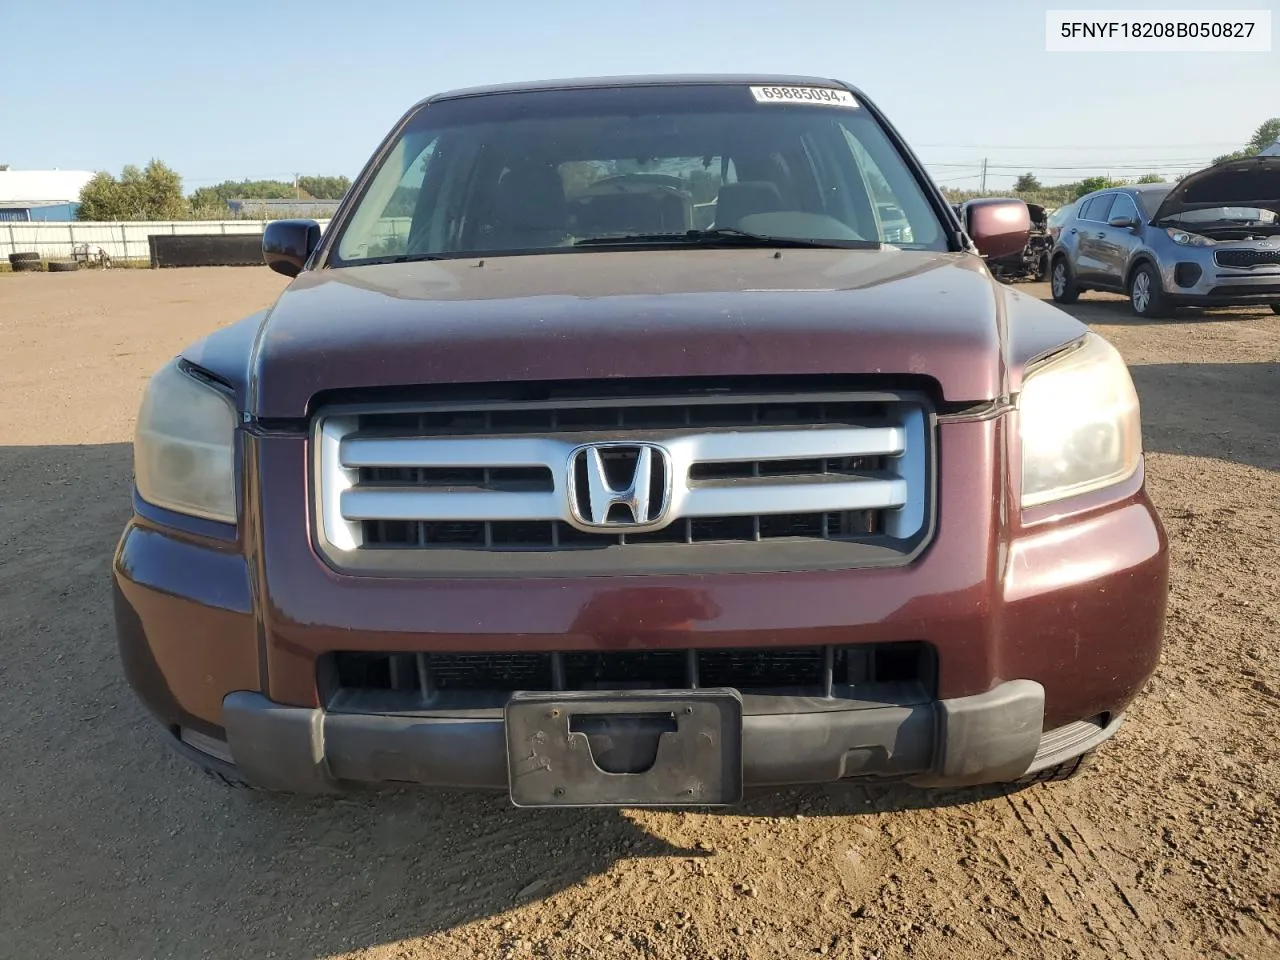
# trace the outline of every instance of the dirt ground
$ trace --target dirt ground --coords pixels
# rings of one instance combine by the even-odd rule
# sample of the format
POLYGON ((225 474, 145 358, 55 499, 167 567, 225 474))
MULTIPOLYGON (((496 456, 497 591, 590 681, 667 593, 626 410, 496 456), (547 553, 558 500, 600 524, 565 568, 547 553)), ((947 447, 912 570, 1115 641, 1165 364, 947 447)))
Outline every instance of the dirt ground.
POLYGON ((1280 445, 1280 318, 1267 311, 1223 311, 1156 323, 1137 322, 1118 298, 1088 295, 1073 310, 1116 344, 1133 367, 1144 407, 1150 484, 1174 545, 1174 574, 1164 662, 1091 775, 1073 782, 1015 792, 938 793, 844 785, 756 799, 733 814, 515 811, 503 798, 404 792, 330 800, 278 799, 222 789, 167 752, 120 675, 109 613, 109 559, 128 512, 131 424, 146 377, 190 339, 268 303, 285 281, 261 268, 0 276, 0 958, 429 958, 556 957, 751 958, 825 955, 837 957, 1280 958, 1280 445))

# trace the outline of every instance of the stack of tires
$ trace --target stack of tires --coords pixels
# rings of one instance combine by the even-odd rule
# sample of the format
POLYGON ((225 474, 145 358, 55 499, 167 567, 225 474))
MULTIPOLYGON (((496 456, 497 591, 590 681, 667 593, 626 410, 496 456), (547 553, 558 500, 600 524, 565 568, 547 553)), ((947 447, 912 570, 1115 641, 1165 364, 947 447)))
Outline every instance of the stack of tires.
MULTIPOLYGON (((14 272, 38 272, 46 269, 46 265, 42 260, 40 254, 35 252, 9 253, 9 262, 14 272)), ((50 260, 47 264, 48 272, 71 272, 78 270, 79 264, 73 260, 50 260)))
POLYGON ((39 254, 34 252, 10 253, 8 257, 11 268, 15 272, 34 272, 44 270, 44 265, 39 254))

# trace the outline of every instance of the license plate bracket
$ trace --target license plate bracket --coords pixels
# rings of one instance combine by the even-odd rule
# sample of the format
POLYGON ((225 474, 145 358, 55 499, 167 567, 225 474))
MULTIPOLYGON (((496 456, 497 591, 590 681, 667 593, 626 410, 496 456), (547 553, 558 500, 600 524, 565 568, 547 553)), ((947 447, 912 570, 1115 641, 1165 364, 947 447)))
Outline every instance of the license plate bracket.
POLYGON ((734 689, 707 690, 519 692, 512 695, 505 708, 510 800, 517 807, 632 806, 724 806, 742 800, 742 707, 740 694, 734 689))

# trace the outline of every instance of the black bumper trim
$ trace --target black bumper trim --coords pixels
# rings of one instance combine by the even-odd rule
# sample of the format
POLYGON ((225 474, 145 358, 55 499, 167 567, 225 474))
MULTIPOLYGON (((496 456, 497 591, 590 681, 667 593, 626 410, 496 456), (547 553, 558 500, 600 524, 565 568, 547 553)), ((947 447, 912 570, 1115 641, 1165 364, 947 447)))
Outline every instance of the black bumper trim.
POLYGON ((1202 295, 1171 293, 1167 294, 1166 298, 1170 305, 1177 307, 1249 307, 1266 306, 1272 303, 1280 302, 1280 290, 1268 290, 1256 293, 1232 293, 1228 294, 1212 293, 1202 295))
MULTIPOLYGON (((1031 680, 1013 680, 983 694, 919 705, 886 705, 820 712, 745 716, 742 721, 742 774, 745 787, 831 782, 858 776, 898 779, 922 786, 961 786, 1013 781, 1047 763, 1042 745, 1062 743, 1043 731, 1044 689, 1031 680)), ((234 692, 224 699, 224 724, 237 775, 254 786, 290 792, 327 793, 342 791, 346 782, 417 784, 434 787, 505 791, 508 787, 506 736, 502 719, 468 719, 335 713, 276 704, 257 692, 234 692)), ((1081 754, 1109 737, 1121 723, 1118 717, 1091 736, 1070 738, 1069 749, 1081 754)), ((1069 759, 1060 748, 1050 750, 1053 762, 1069 759)))

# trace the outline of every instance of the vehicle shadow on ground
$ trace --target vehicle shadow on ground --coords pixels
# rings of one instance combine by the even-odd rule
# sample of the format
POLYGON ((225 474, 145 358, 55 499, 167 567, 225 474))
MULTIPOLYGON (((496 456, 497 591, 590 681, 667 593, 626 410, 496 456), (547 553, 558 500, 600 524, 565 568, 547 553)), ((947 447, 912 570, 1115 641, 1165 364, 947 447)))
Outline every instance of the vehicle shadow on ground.
POLYGON ((1068 305, 1057 304, 1050 296, 1041 296, 1043 301, 1064 310, 1084 322, 1115 326, 1158 326, 1182 323, 1219 322, 1235 322, 1248 323, 1274 317, 1268 305, 1243 307, 1179 308, 1168 317, 1155 319, 1141 317, 1134 313, 1128 299, 1121 296, 1085 294, 1076 303, 1068 305))
POLYGON ((1215 458, 1269 470, 1280 470, 1280 446, 1277 442, 1277 432, 1280 428, 1280 363, 1221 363, 1177 364, 1135 364, 1129 368, 1139 394, 1143 426, 1144 449, 1151 452, 1215 458))
MULTIPOLYGON (((17 956, 82 955, 90 942, 98 955, 263 956, 304 960, 446 931, 574 887, 628 859, 713 856, 696 844, 696 826, 673 826, 679 842, 650 834, 627 810, 515 810, 505 796, 445 793, 420 790, 365 791, 334 798, 287 797, 225 788, 168 750, 154 721, 135 699, 121 672, 110 612, 110 561, 129 511, 131 453, 128 443, 91 446, 0 447, 0 540, 8 562, 0 566, 0 661, 6 665, 6 696, 0 699, 0 746, 8 773, 0 781, 0 834, 6 838, 7 872, 0 872, 7 942, 17 956)), ((907 788, 835 786, 758 795, 720 814, 747 818, 802 812, 845 816, 971 802, 999 795, 1000 788, 942 793, 907 788)))
POLYGON ((413 790, 365 792, 337 798, 286 797, 225 788, 168 750, 154 721, 135 699, 122 674, 111 620, 110 559, 129 512, 131 449, 123 444, 0 448, 0 548, 0 663, 4 663, 5 695, 0 701, 0 750, 7 773, 0 781, 0 836, 5 837, 6 869, 0 871, 5 953, 29 957, 88 955, 119 956, 271 956, 303 960, 429 934, 499 914, 526 900, 550 895, 608 870, 619 859, 703 855, 654 837, 617 810, 525 812, 511 807, 504 796, 447 794, 413 790))
MULTIPOLYGON (((504 798, 408 790, 316 799, 280 797, 224 789, 169 752, 121 675, 110 610, 110 558, 129 511, 131 451, 127 443, 89 446, 0 447, 0 551, 0 663, 5 664, 5 696, 0 699, 0 749, 7 774, 0 781, 0 837, 4 835, 8 870, 0 871, 5 937, 15 956, 83 955, 91 942, 103 956, 215 954, 305 960, 426 935, 493 918, 525 902, 572 888, 628 859, 707 856, 696 844, 696 827, 675 828, 679 843, 650 834, 627 811, 520 811, 504 798)), ((1216 457, 1280 471, 1275 429, 1280 420, 1280 364, 1152 364, 1132 367, 1142 404, 1149 451, 1216 457)), ((842 784, 750 796, 742 806, 717 811, 725 817, 849 816, 974 803, 1006 796, 1012 787, 933 791, 902 786, 842 784)))

